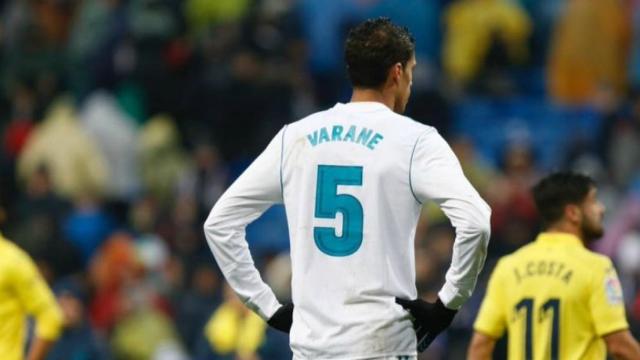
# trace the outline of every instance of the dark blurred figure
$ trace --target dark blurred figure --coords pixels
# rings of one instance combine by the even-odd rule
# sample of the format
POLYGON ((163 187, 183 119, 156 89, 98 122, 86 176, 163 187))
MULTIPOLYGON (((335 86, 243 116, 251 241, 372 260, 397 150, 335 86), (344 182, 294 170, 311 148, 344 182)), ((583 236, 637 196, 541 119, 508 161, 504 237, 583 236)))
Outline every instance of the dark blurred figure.
POLYGON ((537 213, 533 199, 530 193, 530 188, 538 176, 533 151, 529 145, 513 143, 506 146, 503 156, 503 173, 496 176, 487 189, 488 200, 492 208, 492 222, 493 236, 501 239, 490 244, 491 249, 500 254, 509 253, 531 240, 531 236, 537 224, 537 213))
POLYGON ((59 280, 54 286, 54 291, 63 314, 65 327, 61 336, 47 357, 46 360, 103 360, 110 359, 107 345, 104 339, 96 333, 94 329, 89 323, 86 310, 87 292, 80 278, 76 277, 69 277, 59 280))
POLYGON ((625 187, 640 178, 640 91, 635 91, 630 99, 630 111, 628 116, 620 117, 616 119, 611 119, 609 138, 605 154, 610 168, 612 177, 617 185, 625 187))
POLYGON ((178 184, 178 197, 187 197, 196 201, 198 210, 198 221, 204 221, 209 211, 224 191, 228 185, 229 180, 228 169, 222 159, 219 150, 213 145, 204 143, 198 144, 193 152, 194 165, 182 174, 178 184))
POLYGON ((69 210, 69 203, 53 192, 49 169, 45 166, 41 166, 27 178, 25 191, 16 204, 15 222, 13 222, 8 232, 26 251, 36 258, 44 259, 53 266, 53 270, 57 274, 74 272, 81 269, 82 261, 78 251, 64 238, 61 226, 62 222, 69 210))
POLYGON ((191 277, 189 287, 181 293, 175 305, 175 320, 177 329, 187 350, 192 353, 196 350, 196 346, 198 339, 202 337, 207 320, 220 303, 222 299, 220 285, 219 274, 210 258, 203 256, 195 267, 191 277))

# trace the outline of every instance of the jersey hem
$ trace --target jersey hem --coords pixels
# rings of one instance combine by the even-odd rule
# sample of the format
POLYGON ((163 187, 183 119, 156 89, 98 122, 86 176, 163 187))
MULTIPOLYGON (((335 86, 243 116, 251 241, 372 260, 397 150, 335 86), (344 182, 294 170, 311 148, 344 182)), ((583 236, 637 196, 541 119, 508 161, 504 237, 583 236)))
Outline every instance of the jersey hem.
MULTIPOLYGON (((374 354, 358 355, 346 357, 326 357, 328 358, 320 357, 313 357, 314 360, 357 360, 378 359, 392 357, 400 357, 404 356, 415 357, 417 356, 417 350, 412 353, 392 353, 374 354)), ((298 357, 294 355, 292 360, 312 359, 310 358, 298 357)))
POLYGON ((616 332, 627 330, 629 329, 629 325, 627 324, 617 324, 616 326, 612 326, 608 328, 607 327, 604 331, 598 332, 597 333, 598 337, 603 337, 616 332))
POLYGON ((496 332, 488 331, 487 329, 480 327, 474 326, 473 329, 475 331, 496 339, 496 340, 501 338, 503 334, 497 334, 496 332))

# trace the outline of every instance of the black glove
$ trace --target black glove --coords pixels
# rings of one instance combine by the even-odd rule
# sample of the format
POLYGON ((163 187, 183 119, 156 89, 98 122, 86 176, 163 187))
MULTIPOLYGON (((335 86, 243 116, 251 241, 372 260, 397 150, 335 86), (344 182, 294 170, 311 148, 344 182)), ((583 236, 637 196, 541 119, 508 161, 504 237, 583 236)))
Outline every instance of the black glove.
POLYGON ((405 309, 408 310, 414 319, 414 327, 416 334, 418 345, 418 351, 421 352, 425 350, 436 337, 436 336, 450 325, 457 311, 446 308, 439 298, 435 303, 430 303, 420 299, 410 300, 396 298, 396 302, 405 309))
POLYGON ((267 322, 267 324, 276 329, 289 334, 291 328, 294 305, 291 303, 287 303, 279 308, 274 314, 267 322))

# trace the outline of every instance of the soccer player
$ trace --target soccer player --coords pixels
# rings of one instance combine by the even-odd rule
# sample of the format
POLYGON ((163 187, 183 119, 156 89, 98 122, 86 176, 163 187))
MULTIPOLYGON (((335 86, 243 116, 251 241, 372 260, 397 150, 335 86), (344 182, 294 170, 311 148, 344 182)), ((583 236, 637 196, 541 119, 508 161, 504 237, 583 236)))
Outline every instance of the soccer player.
POLYGON ((36 322, 35 334, 26 358, 28 360, 40 360, 44 359, 51 346, 61 333, 63 322, 62 312, 58 306, 52 293, 33 262, 26 253, 0 235, 0 358, 7 360, 20 360, 25 358, 23 353, 26 333, 26 316, 32 316, 36 322))
POLYGON ((589 251, 585 246, 603 235, 602 219, 605 208, 597 199, 595 183, 587 176, 560 171, 543 179, 533 188, 533 195, 545 229, 534 242, 503 258, 498 262, 489 282, 487 292, 474 326, 475 331, 468 354, 469 360, 490 359, 497 339, 508 331, 508 359, 605 359, 607 351, 616 359, 640 359, 640 348, 629 332, 625 314, 622 291, 615 271, 609 258, 589 251))
POLYGON ((456 311, 470 296, 484 262, 490 233, 490 209, 466 179, 453 152, 436 130, 401 115, 410 95, 413 68, 416 64, 413 39, 407 30, 382 18, 364 22, 351 30, 346 41, 345 56, 349 78, 354 88, 351 101, 314 114, 284 127, 262 153, 230 187, 215 205, 203 226, 209 245, 227 281, 245 303, 276 328, 290 333, 290 344, 296 359, 329 359, 416 358, 416 335, 424 346, 450 324, 456 311), (281 305, 271 290, 261 279, 252 261, 245 238, 245 227, 273 204, 282 202, 285 206, 290 234, 292 269, 292 304, 281 305), (452 262, 435 304, 417 298, 415 283, 414 236, 422 204, 428 200, 436 201, 457 229, 452 262))

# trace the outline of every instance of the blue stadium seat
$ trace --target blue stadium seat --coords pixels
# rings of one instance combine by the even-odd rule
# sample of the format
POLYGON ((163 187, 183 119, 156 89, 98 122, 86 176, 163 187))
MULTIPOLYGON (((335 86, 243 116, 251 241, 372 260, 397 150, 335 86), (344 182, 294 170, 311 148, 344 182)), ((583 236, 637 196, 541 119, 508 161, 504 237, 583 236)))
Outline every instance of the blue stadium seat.
POLYGON ((496 166, 501 162, 503 151, 509 144, 522 143, 530 145, 536 157, 537 165, 545 170, 560 166, 572 144, 579 139, 591 145, 595 140, 601 127, 601 119, 594 110, 583 107, 565 107, 553 104, 539 98, 519 97, 507 99, 469 98, 455 107, 454 114, 454 134, 469 138, 475 145, 480 154, 496 166))

